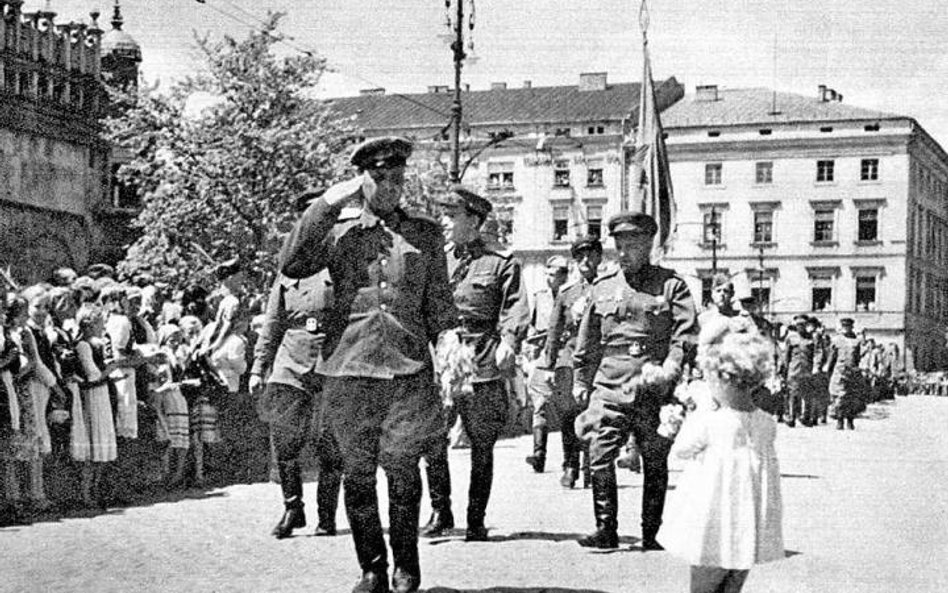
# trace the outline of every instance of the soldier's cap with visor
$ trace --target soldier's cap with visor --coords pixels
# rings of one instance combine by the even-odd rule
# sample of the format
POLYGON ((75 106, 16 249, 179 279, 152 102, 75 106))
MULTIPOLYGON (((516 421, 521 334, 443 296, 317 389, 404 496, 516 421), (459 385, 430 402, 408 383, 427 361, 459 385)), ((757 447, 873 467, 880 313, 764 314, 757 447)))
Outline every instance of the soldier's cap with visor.
POLYGON ((492 205, 489 200, 479 195, 469 188, 462 185, 454 185, 447 194, 437 200, 440 205, 450 207, 463 207, 464 209, 485 219, 492 210, 492 205))
POLYGON ((725 273, 719 272, 712 277, 712 289, 724 286, 730 286, 733 290, 734 286, 734 283, 729 275, 725 273))
POLYGON ((854 320, 853 318, 845 317, 847 318, 843 318, 839 319, 839 323, 841 327, 848 328, 853 328, 854 326, 854 320))
POLYGON ((614 237, 621 234, 627 234, 646 235, 654 237, 658 229, 657 224, 654 219, 650 215, 639 212, 622 212, 615 215, 609 219, 607 226, 610 236, 614 237))
POLYGON ((598 236, 594 235, 585 235, 574 240, 570 248, 571 255, 574 259, 578 257, 581 252, 588 250, 594 251, 601 254, 603 250, 602 244, 598 236))
POLYGON ((793 316, 792 320, 794 324, 803 324, 807 323, 811 320, 807 315, 803 314, 798 314, 793 316))
POLYGON ((568 271, 568 261, 564 256, 560 255, 553 255, 546 260, 546 266, 549 270, 551 268, 558 272, 564 272, 568 271))
POLYGON ((350 162, 361 171, 391 168, 405 165, 413 150, 413 143, 406 138, 394 136, 387 136, 367 140, 356 146, 351 153, 350 162))

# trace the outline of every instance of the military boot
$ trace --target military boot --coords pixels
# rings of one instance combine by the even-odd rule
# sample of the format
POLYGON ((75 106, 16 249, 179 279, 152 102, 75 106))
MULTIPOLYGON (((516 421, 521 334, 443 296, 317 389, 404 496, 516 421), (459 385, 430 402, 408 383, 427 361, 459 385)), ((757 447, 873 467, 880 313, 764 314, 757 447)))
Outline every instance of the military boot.
POLYGON ((283 516, 270 533, 276 538, 281 539, 289 537, 294 529, 306 527, 306 521, 302 496, 302 482, 300 468, 296 460, 289 462, 282 462, 278 463, 281 487, 283 493, 285 510, 283 516))
POLYGON ((336 536, 336 516, 342 477, 340 472, 321 467, 317 485, 317 501, 318 523, 315 535, 320 536, 336 536))
POLYGON ((617 518, 617 486, 614 467, 607 470, 600 470, 592 473, 593 502, 596 521, 596 531, 578 540, 579 546, 603 549, 613 549, 618 547, 617 518))
POLYGON ((548 432, 547 427, 533 427, 533 454, 525 458, 526 463, 531 466, 536 473, 543 473, 545 466, 548 432))
POLYGON ((428 480, 429 495, 431 500, 432 512, 429 520, 421 529, 421 536, 426 537, 440 537, 455 526, 454 518, 451 509, 451 495, 450 472, 447 460, 447 451, 444 451, 444 455, 436 454, 427 459, 426 473, 428 480))

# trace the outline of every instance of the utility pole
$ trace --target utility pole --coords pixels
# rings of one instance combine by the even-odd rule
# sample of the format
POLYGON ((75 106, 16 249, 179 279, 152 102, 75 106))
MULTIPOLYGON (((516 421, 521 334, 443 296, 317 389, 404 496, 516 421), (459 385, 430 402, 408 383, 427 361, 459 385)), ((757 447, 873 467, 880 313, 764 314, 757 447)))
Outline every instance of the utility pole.
MULTIPOLYGON (((764 262, 764 251, 762 246, 758 246, 758 294, 757 305, 759 313, 764 311, 762 300, 764 295, 763 290, 764 262)), ((768 300, 768 317, 769 315, 769 298, 768 300)))

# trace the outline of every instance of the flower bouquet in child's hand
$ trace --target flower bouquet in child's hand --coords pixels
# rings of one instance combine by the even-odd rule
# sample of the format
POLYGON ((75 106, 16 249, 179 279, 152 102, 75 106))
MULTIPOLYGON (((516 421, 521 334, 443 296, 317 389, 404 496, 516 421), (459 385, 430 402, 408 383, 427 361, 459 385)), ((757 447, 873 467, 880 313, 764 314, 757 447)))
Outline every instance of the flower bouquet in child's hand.
POLYGON ((473 393, 473 377, 476 370, 474 346, 464 343, 456 330, 448 330, 440 336, 436 349, 436 368, 438 373, 442 398, 445 406, 452 406, 456 396, 473 393))
POLYGON ((685 409, 683 405, 679 403, 672 403, 662 406, 659 412, 660 424, 657 430, 658 434, 666 438, 673 439, 677 436, 685 417, 685 409))

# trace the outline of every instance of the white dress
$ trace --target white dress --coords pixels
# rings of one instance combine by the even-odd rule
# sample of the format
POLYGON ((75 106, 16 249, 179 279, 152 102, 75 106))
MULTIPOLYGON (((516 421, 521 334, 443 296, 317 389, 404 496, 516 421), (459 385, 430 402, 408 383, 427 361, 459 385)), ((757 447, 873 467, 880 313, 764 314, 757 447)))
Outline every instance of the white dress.
POLYGON ((776 424, 770 415, 760 410, 745 412, 723 407, 713 411, 699 411, 687 416, 671 452, 683 459, 693 459, 686 467, 671 497, 660 539, 667 550, 694 565, 748 570, 755 564, 784 558, 782 531, 782 509, 779 466, 774 446, 776 424))

